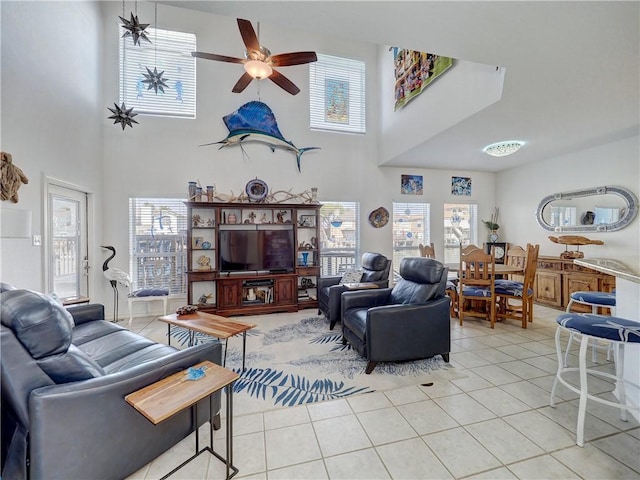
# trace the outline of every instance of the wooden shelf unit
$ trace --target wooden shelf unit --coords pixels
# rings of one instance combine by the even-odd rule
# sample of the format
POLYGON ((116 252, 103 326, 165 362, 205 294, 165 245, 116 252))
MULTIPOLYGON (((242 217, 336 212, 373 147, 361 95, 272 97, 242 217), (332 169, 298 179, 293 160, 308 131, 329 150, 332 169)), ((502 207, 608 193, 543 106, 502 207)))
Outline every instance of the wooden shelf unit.
POLYGON ((224 315, 260 314, 282 311, 296 311, 301 308, 317 308, 316 286, 320 271, 319 229, 321 204, 274 204, 252 203, 186 202, 189 224, 187 235, 187 291, 189 304, 198 305, 202 311, 224 315), (294 267, 292 272, 277 272, 261 273, 254 271, 225 272, 221 269, 220 236, 223 231, 254 229, 259 230, 292 230, 294 243, 292 263, 294 267))
MULTIPOLYGON (((556 257, 546 257, 542 256, 538 258, 534 290, 534 302, 565 310, 571 294, 576 291, 596 291, 611 292, 615 287, 615 277, 575 264, 572 259, 563 259, 556 257)), ((591 307, 574 303, 571 311, 580 312, 591 312, 591 307)), ((610 314, 609 309, 599 309, 599 313, 610 314)))

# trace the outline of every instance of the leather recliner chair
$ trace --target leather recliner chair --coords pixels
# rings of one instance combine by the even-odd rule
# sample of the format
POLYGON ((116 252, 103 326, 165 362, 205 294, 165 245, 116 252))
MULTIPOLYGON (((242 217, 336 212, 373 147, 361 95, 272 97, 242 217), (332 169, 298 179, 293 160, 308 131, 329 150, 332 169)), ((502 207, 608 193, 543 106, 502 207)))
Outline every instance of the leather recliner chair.
MULTIPOLYGON (((319 314, 324 314, 330 323, 330 329, 332 330, 337 322, 341 320, 341 295, 349 289, 344 285, 340 284, 342 276, 328 276, 318 278, 318 290, 317 288, 319 314)), ((391 265, 391 261, 381 254, 372 252, 366 252, 362 255, 361 262, 362 275, 360 283, 375 283, 379 288, 384 288, 388 287, 389 276, 391 265)))
POLYGON ((393 288, 364 290, 344 293, 342 299, 343 344, 349 343, 359 354, 367 359, 368 363, 365 372, 370 374, 378 362, 395 362, 427 358, 440 354, 445 362, 449 362, 450 342, 450 318, 449 314, 450 300, 445 293, 448 270, 443 264, 433 259, 417 257, 403 258, 400 264, 400 279, 393 288))

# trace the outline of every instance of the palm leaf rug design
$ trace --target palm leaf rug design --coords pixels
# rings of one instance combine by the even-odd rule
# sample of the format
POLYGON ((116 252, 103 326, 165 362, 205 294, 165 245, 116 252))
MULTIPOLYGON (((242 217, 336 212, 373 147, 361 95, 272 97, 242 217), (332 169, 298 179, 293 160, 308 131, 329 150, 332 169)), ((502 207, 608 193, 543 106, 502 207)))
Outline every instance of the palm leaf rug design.
MULTIPOLYGON (((380 363, 369 376, 364 373, 367 361, 348 345, 343 345, 341 330, 329 330, 328 322, 322 317, 302 318, 290 315, 266 315, 252 320, 259 326, 247 332, 246 359, 246 370, 242 373, 242 336, 230 337, 226 366, 241 375, 234 385, 234 411, 241 414, 336 399, 349 396, 424 382, 437 370, 451 368, 440 357, 410 362, 394 363, 380 363)), ((178 329, 171 329, 171 336, 187 344, 188 332, 178 329)), ((196 334, 194 342, 212 341, 209 336, 196 334)))

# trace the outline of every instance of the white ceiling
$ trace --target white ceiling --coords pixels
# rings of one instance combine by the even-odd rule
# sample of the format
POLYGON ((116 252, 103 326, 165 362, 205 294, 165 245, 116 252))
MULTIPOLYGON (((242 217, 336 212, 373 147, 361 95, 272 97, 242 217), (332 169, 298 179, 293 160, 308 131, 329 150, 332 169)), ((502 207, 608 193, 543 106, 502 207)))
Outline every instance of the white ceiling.
POLYGON ((277 25, 290 29, 302 29, 342 38, 431 52, 475 62, 506 67, 503 99, 384 165, 484 171, 498 171, 638 134, 640 121, 640 2, 540 1, 441 2, 359 1, 166 1, 162 3, 277 25), (497 140, 524 140, 528 144, 513 156, 499 158, 489 157, 481 151, 482 146, 497 140))

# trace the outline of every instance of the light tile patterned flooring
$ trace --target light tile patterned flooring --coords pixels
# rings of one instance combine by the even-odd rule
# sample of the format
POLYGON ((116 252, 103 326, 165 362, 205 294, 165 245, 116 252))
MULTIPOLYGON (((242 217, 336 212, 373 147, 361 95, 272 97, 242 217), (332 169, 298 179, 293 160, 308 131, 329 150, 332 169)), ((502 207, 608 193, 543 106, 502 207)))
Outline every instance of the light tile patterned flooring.
MULTIPOLYGON (((461 328, 456 318, 451 321, 452 342, 451 363, 457 368, 433 373, 431 387, 418 385, 356 396, 338 400, 234 417, 234 463, 240 470, 236 478, 257 479, 439 479, 463 478, 484 479, 640 479, 640 427, 632 416, 628 422, 619 421, 617 409, 588 402, 584 449, 575 445, 577 395, 560 386, 556 408, 549 407, 549 395, 557 366, 554 342, 555 320, 560 311, 536 305, 534 309, 535 320, 525 331, 515 322, 497 323, 494 331, 481 319, 468 319, 461 328)), ((195 442, 192 435, 136 473, 130 479, 156 479, 169 471, 192 453, 195 442)), ((170 477, 174 479, 219 479, 225 476, 225 465, 209 454, 204 454, 170 477)), ((156 338, 165 332, 159 322, 136 319, 133 328, 156 338)), ((613 385, 601 379, 589 380, 589 392, 608 395, 613 385)), ((224 429, 215 432, 214 449, 224 452, 224 429)), ((598 369, 613 370, 604 353, 599 353, 598 369)), ((201 439, 208 441, 207 425, 201 429, 201 439)), ((577 345, 569 362, 577 365, 577 345)), ((307 318, 310 311, 289 314, 307 318)))

